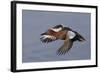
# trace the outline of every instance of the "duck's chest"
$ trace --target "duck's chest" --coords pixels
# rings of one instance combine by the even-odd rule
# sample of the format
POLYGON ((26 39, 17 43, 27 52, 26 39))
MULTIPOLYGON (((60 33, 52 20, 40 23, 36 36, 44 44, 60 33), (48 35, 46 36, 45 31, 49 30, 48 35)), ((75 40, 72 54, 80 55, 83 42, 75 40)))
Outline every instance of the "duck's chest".
POLYGON ((66 39, 67 36, 67 32, 65 31, 60 31, 55 33, 54 32, 55 37, 56 37, 63 40, 66 39))
POLYGON ((62 39, 64 39, 68 36, 65 35, 67 35, 67 31, 61 31, 57 32, 50 30, 49 29, 48 34, 56 37, 57 38, 62 39))

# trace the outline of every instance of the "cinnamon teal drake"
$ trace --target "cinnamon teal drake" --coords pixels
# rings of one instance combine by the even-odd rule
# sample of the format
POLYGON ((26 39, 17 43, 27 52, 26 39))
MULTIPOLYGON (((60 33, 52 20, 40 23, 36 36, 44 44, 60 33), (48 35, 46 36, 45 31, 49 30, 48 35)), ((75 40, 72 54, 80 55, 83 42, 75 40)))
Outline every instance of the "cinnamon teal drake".
POLYGON ((77 41, 81 42, 85 41, 85 38, 82 36, 77 32, 68 27, 64 27, 61 23, 60 25, 57 25, 49 29, 45 32, 41 34, 41 38, 40 38, 43 43, 47 43, 60 39, 60 40, 64 40, 64 42, 62 46, 58 49, 57 54, 59 55, 63 55, 71 49, 73 45, 73 42, 77 41))

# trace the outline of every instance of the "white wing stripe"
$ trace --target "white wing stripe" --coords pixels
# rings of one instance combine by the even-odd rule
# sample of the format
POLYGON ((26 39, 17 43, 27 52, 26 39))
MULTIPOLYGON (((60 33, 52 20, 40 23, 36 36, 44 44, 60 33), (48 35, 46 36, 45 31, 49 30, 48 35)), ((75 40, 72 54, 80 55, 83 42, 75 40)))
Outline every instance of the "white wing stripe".
POLYGON ((68 35, 70 39, 73 39, 76 35, 74 32, 70 31, 68 31, 68 35))

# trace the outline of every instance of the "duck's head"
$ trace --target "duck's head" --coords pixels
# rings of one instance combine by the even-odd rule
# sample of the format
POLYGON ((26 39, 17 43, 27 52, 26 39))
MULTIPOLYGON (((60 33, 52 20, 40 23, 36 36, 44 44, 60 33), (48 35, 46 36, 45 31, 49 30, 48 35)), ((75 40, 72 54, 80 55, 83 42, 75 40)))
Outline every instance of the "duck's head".
POLYGON ((63 28, 63 24, 60 24, 53 27, 55 29, 63 28))
POLYGON ((63 25, 62 24, 58 24, 60 25, 57 25, 51 28, 51 30, 56 31, 54 32, 58 32, 62 30, 63 29, 63 25))

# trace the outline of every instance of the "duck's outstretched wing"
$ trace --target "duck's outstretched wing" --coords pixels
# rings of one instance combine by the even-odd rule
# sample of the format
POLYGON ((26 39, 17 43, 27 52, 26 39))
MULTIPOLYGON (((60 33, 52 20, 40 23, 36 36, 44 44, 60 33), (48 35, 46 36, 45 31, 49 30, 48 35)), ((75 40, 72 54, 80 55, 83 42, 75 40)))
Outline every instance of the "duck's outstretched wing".
POLYGON ((73 41, 69 39, 67 39, 63 42, 65 43, 58 49, 57 54, 58 55, 63 55, 70 50, 73 44, 73 41))
POLYGON ((54 36, 50 35, 42 35, 40 39, 43 43, 48 43, 56 40, 58 39, 54 36))

